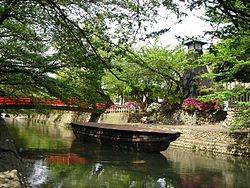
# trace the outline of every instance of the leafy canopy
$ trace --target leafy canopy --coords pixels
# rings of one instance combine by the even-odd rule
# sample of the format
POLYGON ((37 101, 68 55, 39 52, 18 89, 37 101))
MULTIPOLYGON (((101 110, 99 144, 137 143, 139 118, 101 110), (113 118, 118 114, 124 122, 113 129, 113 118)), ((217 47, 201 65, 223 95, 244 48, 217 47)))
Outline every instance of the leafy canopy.
POLYGON ((185 52, 183 46, 178 46, 174 49, 171 50, 165 47, 155 45, 151 47, 143 47, 125 56, 119 56, 116 60, 116 64, 120 67, 116 72, 116 74, 127 82, 115 81, 113 76, 111 74, 107 74, 104 80, 105 87, 110 94, 114 96, 121 95, 130 95, 134 100, 142 102, 143 97, 147 98, 149 103, 156 101, 158 97, 181 97, 183 89, 182 86, 182 81, 183 73, 186 68, 194 66, 196 62, 188 58, 190 54, 185 52))
MULTIPOLYGON (((96 75, 96 82, 92 82, 85 91, 84 97, 91 96, 90 93, 97 89, 99 93, 103 93, 100 86, 100 80, 104 70, 105 69, 112 73, 118 80, 119 78, 114 74, 112 60, 117 53, 124 53, 127 47, 134 43, 135 39, 148 37, 152 34, 146 31, 151 24, 157 21, 156 16, 163 1, 152 0, 140 1, 127 0, 105 1, 95 1, 63 0, 57 1, 49 0, 43 1, 37 0, 33 1, 3 0, 0 5, 0 71, 1 75, 0 80, 0 95, 45 95, 63 98, 64 97, 76 94, 72 91, 72 87, 68 85, 66 80, 76 83, 78 79, 89 80, 89 74, 96 75), (74 80, 70 77, 71 71, 79 75, 81 77, 74 80), (55 77, 60 71, 60 80, 55 77), (80 73, 76 73, 77 69, 81 70, 80 73), (92 73, 83 74, 82 71, 92 73)), ((170 0, 167 4, 169 9, 178 12, 170 0)), ((168 30, 167 27, 153 33, 162 33, 168 30)))

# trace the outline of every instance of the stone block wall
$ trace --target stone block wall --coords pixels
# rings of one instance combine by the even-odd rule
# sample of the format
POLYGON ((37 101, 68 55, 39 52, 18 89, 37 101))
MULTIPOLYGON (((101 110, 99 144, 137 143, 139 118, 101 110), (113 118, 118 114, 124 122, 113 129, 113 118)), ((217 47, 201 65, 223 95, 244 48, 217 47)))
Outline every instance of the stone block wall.
POLYGON ((113 123, 117 124, 128 123, 129 118, 130 114, 131 113, 125 112, 119 112, 115 113, 106 113, 102 114, 101 118, 100 118, 99 122, 104 123, 113 123))
POLYGON ((176 110, 178 111, 171 112, 164 114, 159 114, 157 119, 158 121, 164 123, 162 124, 175 125, 204 125, 217 124, 221 124, 226 118, 227 113, 223 111, 220 111, 216 113, 211 112, 209 113, 205 112, 201 112, 197 111, 191 112, 180 110, 176 110))
POLYGON ((182 132, 182 135, 175 141, 171 143, 172 146, 181 147, 196 151, 207 151, 215 153, 219 153, 242 156, 250 157, 250 131, 245 131, 231 132, 226 129, 222 129, 219 127, 211 125, 207 127, 192 127, 184 126, 168 127, 172 131, 177 131, 182 132))
POLYGON ((216 124, 222 125, 224 121, 227 117, 227 113, 223 111, 215 112, 217 113, 196 112, 196 111, 192 113, 187 111, 180 110, 176 110, 176 111, 164 113, 153 113, 153 114, 138 112, 128 112, 108 113, 104 113, 101 117, 100 122, 105 123, 153 123, 169 125, 193 125, 197 126, 206 125, 218 125, 216 124))

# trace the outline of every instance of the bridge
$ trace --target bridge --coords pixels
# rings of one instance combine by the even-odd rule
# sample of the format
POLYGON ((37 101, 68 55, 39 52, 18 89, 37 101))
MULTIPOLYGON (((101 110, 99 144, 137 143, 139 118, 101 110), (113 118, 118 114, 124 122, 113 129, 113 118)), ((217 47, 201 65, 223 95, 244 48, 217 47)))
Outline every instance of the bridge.
POLYGON ((43 109, 60 110, 79 111, 83 112, 96 113, 100 113, 105 111, 105 109, 109 107, 109 105, 105 103, 106 104, 96 103, 96 104, 95 108, 86 106, 84 103, 79 103, 83 101, 79 101, 76 99, 69 99, 66 103, 59 99, 40 98, 22 97, 18 97, 10 96, 12 97, 6 96, 0 96, 0 110, 5 109, 43 109))

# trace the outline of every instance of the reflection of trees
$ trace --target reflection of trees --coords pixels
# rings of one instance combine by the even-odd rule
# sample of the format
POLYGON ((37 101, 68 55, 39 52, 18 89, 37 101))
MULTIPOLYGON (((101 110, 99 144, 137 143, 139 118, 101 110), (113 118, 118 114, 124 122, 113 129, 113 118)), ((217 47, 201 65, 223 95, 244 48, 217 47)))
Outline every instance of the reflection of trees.
POLYGON ((66 129, 65 127, 59 126, 55 126, 54 124, 48 125, 36 123, 34 122, 32 123, 28 121, 15 121, 13 120, 12 122, 8 122, 8 127, 12 135, 15 139, 16 146, 19 147, 24 147, 25 149, 32 148, 54 149, 64 148, 68 148, 71 144, 71 131, 66 129), (68 134, 64 133, 65 137, 62 136, 62 131, 69 132, 68 134))

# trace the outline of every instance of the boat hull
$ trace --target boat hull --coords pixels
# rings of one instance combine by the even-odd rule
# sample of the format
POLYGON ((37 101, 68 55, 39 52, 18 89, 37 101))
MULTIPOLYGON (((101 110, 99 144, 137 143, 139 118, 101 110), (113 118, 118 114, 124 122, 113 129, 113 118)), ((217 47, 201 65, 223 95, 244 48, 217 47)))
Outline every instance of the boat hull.
POLYGON ((172 133, 164 131, 148 129, 128 126, 123 126, 112 124, 103 124, 86 122, 82 123, 73 122, 71 125, 73 131, 77 139, 80 139, 89 142, 96 142, 101 144, 106 145, 112 146, 119 149, 123 149, 142 152, 158 152, 166 150, 171 142, 175 140, 180 136, 179 132, 172 133))

